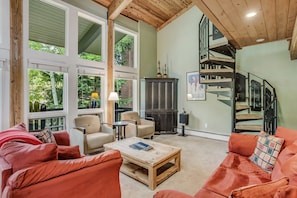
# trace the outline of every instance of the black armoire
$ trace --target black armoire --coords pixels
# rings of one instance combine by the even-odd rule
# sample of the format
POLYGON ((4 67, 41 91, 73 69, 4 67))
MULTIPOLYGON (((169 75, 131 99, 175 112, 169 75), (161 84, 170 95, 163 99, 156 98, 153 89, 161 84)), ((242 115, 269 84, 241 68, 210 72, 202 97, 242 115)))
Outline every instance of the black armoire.
POLYGON ((156 132, 169 133, 173 133, 177 127, 177 115, 178 111, 177 106, 177 87, 178 79, 172 78, 145 78, 143 82, 145 86, 141 86, 145 89, 144 93, 145 95, 145 99, 143 107, 145 108, 145 117, 153 117, 155 121, 156 132))

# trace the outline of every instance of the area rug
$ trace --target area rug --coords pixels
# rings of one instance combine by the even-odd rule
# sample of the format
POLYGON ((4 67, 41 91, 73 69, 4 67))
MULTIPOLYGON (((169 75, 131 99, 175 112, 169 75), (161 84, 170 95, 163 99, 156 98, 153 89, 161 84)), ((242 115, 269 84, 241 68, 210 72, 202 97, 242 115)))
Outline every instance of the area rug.
POLYGON ((186 137, 175 135, 156 135, 153 140, 162 143, 183 148, 182 149, 181 154, 181 171, 176 173, 160 184, 159 184, 155 190, 151 190, 145 185, 121 173, 120 174, 120 179, 122 195, 122 198, 149 198, 153 197, 154 193, 160 190, 165 189, 174 189, 188 194, 193 195, 200 189, 210 175, 215 170, 225 157, 227 153, 228 149, 228 143, 224 141, 221 141, 198 137, 196 136, 186 136, 186 137))

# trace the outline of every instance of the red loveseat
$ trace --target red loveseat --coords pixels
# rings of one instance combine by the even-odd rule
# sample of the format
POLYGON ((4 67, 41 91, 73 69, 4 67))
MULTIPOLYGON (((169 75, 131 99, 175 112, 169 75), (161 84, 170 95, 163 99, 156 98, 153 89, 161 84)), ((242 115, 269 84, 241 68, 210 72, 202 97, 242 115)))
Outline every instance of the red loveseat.
POLYGON ((0 197, 5 198, 27 198, 25 197, 44 198, 60 197, 67 198, 92 198, 96 197, 109 198, 121 198, 121 193, 119 179, 119 170, 122 163, 122 159, 119 151, 113 150, 108 151, 92 156, 80 156, 78 146, 69 146, 69 134, 65 131, 52 133, 55 138, 56 144, 50 143, 38 143, 38 139, 24 133, 19 137, 22 142, 16 141, 18 139, 8 140, 7 136, 4 138, 6 142, 1 142, 1 131, 0 134, 0 141, 2 145, 0 149, 0 184, 1 186, 0 197), (61 158, 64 160, 59 160, 61 158))
POLYGON ((278 139, 279 142, 284 141, 276 158, 274 166, 264 166, 274 168, 269 172, 261 166, 256 165, 251 157, 256 152, 255 148, 261 147, 261 136, 249 134, 244 134, 232 133, 229 140, 229 151, 226 157, 198 192, 193 196, 173 190, 162 190, 154 194, 154 198, 194 198, 220 198, 233 197, 242 198, 246 197, 253 198, 251 197, 293 198, 297 198, 297 130, 294 130, 282 127, 278 127, 275 136, 268 136, 269 138, 278 139))

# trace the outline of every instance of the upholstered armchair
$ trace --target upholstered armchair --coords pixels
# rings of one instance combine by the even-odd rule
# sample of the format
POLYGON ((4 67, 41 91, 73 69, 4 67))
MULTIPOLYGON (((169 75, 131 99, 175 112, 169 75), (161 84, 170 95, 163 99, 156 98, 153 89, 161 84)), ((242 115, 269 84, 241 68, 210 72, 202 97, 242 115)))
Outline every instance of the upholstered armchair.
POLYGON ((71 144, 74 145, 79 145, 80 147, 81 152, 85 154, 90 154, 98 151, 103 150, 103 145, 107 143, 113 142, 115 139, 115 135, 111 125, 104 123, 101 123, 99 117, 95 115, 84 115, 78 117, 74 119, 75 127, 71 132, 70 137, 71 135, 71 144))
POLYGON ((128 126, 126 126, 126 137, 130 137, 134 136, 144 138, 150 138, 152 139, 155 132, 155 123, 153 119, 154 118, 149 118, 143 119, 145 118, 140 118, 138 112, 130 111, 128 111, 121 114, 121 120, 124 121, 129 122, 128 126))

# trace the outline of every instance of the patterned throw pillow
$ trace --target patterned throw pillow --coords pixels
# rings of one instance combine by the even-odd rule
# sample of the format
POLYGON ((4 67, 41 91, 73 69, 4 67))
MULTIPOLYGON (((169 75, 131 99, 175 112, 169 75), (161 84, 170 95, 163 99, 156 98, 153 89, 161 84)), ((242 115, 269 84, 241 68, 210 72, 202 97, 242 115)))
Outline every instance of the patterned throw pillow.
POLYGON ((41 142, 46 143, 55 143, 56 145, 56 141, 54 136, 53 135, 52 131, 49 129, 45 129, 39 132, 35 132, 33 133, 41 142))
POLYGON ((250 158, 250 160, 254 162, 257 165, 264 170, 269 173, 271 173, 276 162, 276 160, 281 149, 283 142, 284 144, 284 140, 283 138, 279 138, 269 135, 262 131, 259 135, 256 148, 255 148, 254 152, 250 158))

